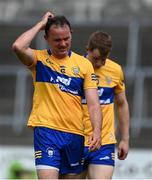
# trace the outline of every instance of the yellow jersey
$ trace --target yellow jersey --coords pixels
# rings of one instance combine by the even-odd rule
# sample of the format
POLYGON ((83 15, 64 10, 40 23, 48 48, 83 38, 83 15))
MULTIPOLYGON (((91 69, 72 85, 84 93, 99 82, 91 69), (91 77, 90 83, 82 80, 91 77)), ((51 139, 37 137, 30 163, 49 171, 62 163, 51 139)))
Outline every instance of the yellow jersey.
MULTIPOLYGON (((121 68, 121 66, 109 59, 106 59, 106 61, 105 65, 95 70, 98 86, 98 93, 103 117, 102 126, 102 134, 101 132, 102 145, 108 144, 112 144, 116 143, 115 131, 114 112, 114 95, 122 92, 125 91, 124 78, 123 72, 121 68)), ((88 138, 92 131, 91 123, 90 122, 89 118, 88 109, 86 105, 86 101, 85 96, 82 100, 83 110, 84 114, 83 119, 84 127, 85 141, 85 145, 88 146, 88 138)))
POLYGON ((51 128, 57 130, 83 135, 84 133, 83 123, 82 119, 83 115, 81 101, 84 94, 84 89, 97 88, 97 85, 94 76, 94 70, 91 63, 85 58, 71 51, 70 50, 68 56, 62 59, 58 59, 52 55, 50 50, 33 50, 35 60, 33 64, 30 68, 32 73, 34 84, 33 106, 28 122, 29 127, 41 126, 51 128))

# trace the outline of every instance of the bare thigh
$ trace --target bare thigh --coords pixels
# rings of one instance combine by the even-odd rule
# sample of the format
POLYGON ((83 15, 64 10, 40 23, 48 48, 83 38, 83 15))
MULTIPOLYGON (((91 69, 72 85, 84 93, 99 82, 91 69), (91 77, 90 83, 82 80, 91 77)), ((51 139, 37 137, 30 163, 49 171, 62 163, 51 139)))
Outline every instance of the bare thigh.
POLYGON ((113 172, 114 168, 113 166, 103 165, 98 165, 90 164, 88 170, 88 178, 91 179, 112 179, 113 172))
POLYGON ((59 173, 59 171, 55 169, 37 169, 37 173, 38 179, 58 179, 59 173))

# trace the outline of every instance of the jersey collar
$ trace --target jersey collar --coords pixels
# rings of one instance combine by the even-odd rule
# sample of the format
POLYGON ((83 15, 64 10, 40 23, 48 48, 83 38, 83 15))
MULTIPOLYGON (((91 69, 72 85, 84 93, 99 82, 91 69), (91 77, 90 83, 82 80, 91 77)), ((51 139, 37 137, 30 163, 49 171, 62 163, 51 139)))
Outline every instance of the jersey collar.
MULTIPOLYGON (((48 49, 47 51, 50 56, 52 55, 51 49, 48 49)), ((72 51, 70 49, 68 52, 68 56, 70 57, 72 53, 72 51)))

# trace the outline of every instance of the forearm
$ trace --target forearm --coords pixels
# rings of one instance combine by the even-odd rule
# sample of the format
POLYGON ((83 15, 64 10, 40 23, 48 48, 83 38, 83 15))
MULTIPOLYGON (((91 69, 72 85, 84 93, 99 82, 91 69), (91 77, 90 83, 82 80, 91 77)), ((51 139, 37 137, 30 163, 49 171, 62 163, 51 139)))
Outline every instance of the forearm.
POLYGON ((102 121, 102 116, 100 108, 100 104, 99 106, 97 105, 95 106, 93 106, 89 108, 89 110, 90 120, 92 125, 93 131, 98 132, 96 133, 101 133, 102 121))
POLYGON ((129 112, 128 103, 126 102, 125 101, 122 105, 118 106, 118 113, 119 125, 121 136, 121 140, 129 141, 129 112))
POLYGON ((29 48, 30 45, 32 41, 40 30, 41 30, 42 26, 42 23, 40 22, 38 23, 33 27, 32 28, 25 32, 17 38, 17 39, 13 44, 13 49, 23 51, 29 48))
POLYGON ((85 90, 85 94, 87 102, 88 109, 90 117, 91 124, 93 129, 93 131, 89 138, 88 145, 89 143, 89 149, 92 151, 99 149, 101 145, 101 135, 102 121, 102 117, 100 105, 98 97, 98 94, 97 89, 87 89, 89 90, 85 90))
POLYGON ((126 97, 125 92, 123 92, 115 96, 116 100, 118 113, 119 126, 120 130, 120 141, 118 145, 118 157, 120 160, 124 160, 127 156, 129 149, 129 110, 128 103, 126 97))
POLYGON ((47 12, 40 21, 39 23, 38 23, 33 27, 18 37, 16 41, 13 43, 12 48, 13 50, 24 65, 29 66, 31 66, 33 63, 35 59, 32 49, 31 50, 30 45, 32 41, 36 36, 40 30, 44 30, 47 22, 48 21, 48 17, 52 17, 54 16, 51 12, 47 12))

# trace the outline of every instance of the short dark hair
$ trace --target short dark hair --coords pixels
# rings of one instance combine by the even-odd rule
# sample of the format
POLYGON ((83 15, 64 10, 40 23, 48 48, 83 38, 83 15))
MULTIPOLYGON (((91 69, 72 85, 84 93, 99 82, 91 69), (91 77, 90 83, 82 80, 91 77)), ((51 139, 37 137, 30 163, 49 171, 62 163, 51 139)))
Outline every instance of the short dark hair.
POLYGON ((90 37, 89 38, 87 46, 88 49, 91 50, 98 49, 100 53, 102 59, 106 59, 110 52, 111 52, 112 48, 112 39, 110 35, 104 32, 100 31, 95 31, 97 32, 92 33, 90 37))
POLYGON ((52 17, 49 17, 45 27, 45 34, 48 35, 48 32, 49 30, 52 25, 61 26, 61 27, 65 25, 69 25, 68 26, 71 32, 72 32, 71 26, 69 21, 63 16, 56 16, 52 17))

